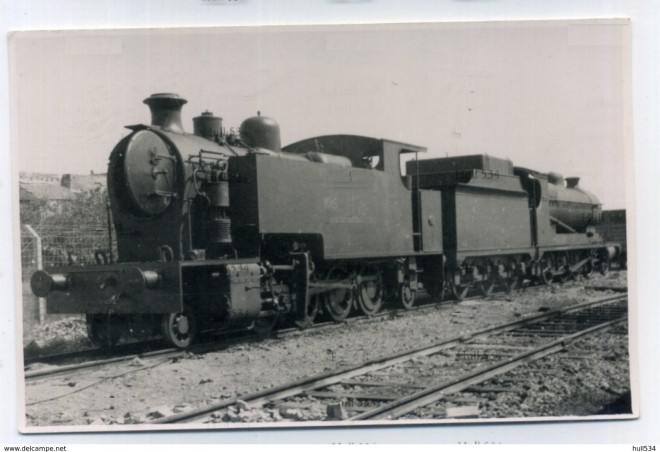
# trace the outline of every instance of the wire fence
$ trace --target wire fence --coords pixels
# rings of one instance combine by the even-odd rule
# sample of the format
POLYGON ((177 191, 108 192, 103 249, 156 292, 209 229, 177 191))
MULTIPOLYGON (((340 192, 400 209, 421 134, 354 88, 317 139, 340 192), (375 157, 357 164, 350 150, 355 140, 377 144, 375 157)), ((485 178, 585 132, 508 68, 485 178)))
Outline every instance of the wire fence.
POLYGON ((95 255, 96 251, 103 251, 108 257, 117 255, 113 229, 111 232, 112 254, 110 254, 110 243, 107 226, 83 226, 75 225, 75 218, 68 224, 43 222, 34 226, 25 224, 21 226, 21 258, 23 313, 24 328, 28 329, 46 321, 43 303, 41 307, 38 299, 32 292, 30 286, 30 278, 36 270, 52 267, 71 265, 87 265, 96 263, 95 255))
MULTIPOLYGON (((42 225, 35 227, 24 225, 21 229, 21 258, 23 274, 23 278, 28 277, 39 268, 40 261, 43 268, 47 267, 80 264, 96 264, 95 251, 104 251, 109 257, 109 241, 107 228, 82 227, 53 225, 42 225), (31 234, 30 227, 37 235, 31 234)), ((112 255, 116 257, 116 249, 113 249, 112 255)), ((112 237, 113 248, 115 242, 112 237)))

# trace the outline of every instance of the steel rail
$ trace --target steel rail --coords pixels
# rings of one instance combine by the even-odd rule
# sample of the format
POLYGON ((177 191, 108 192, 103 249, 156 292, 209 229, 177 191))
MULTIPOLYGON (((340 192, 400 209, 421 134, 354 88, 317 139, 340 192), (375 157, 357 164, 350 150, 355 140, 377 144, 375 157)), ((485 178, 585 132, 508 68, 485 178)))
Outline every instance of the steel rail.
POLYGON ((24 376, 25 380, 36 380, 48 377, 53 377, 75 372, 81 370, 122 362, 130 361, 136 358, 145 359, 145 358, 166 357, 170 354, 172 358, 184 355, 186 351, 173 349, 160 350, 141 354, 117 357, 101 360, 90 361, 83 363, 69 365, 50 369, 46 369, 29 372, 25 372, 24 376))
MULTIPOLYGON (((341 322, 327 321, 313 324, 304 329, 296 328, 287 328, 274 331, 262 337, 257 338, 253 336, 247 337, 242 335, 237 338, 223 339, 209 343, 198 344, 186 349, 167 348, 144 353, 137 353, 111 358, 91 361, 48 369, 32 371, 25 371, 24 380, 34 380, 59 376, 94 367, 100 367, 111 364, 130 361, 136 358, 140 359, 171 356, 172 358, 182 356, 186 353, 206 353, 220 350, 230 345, 267 338, 281 339, 298 335, 311 331, 329 329, 333 327, 340 327, 345 324, 361 322, 367 322, 371 320, 394 315, 406 315, 410 313, 431 309, 439 309, 443 307, 454 305, 445 302, 435 303, 431 302, 415 306, 411 309, 405 309, 397 308, 368 316, 363 315, 349 318, 341 322)), ((73 352, 66 353, 61 355, 66 358, 83 357, 90 352, 97 351, 97 349, 84 350, 78 355, 73 352)), ((220 333, 226 335, 247 333, 251 330, 232 330, 220 333)), ((52 360, 58 357, 59 355, 49 355, 47 360, 52 360)), ((481 297, 470 297, 463 301, 481 299, 481 297)), ((625 295, 615 295, 613 298, 627 296, 625 295)), ((559 311, 547 311, 550 313, 559 311)), ((126 344, 132 346, 137 344, 126 344)), ((541 314, 541 318, 546 314, 541 314)))
POLYGON ((490 366, 475 371, 451 381, 422 390, 385 405, 352 417, 347 421, 364 420, 393 420, 418 408, 440 400, 446 396, 466 389, 477 384, 482 383, 496 376, 507 372, 527 363, 561 351, 570 343, 584 336, 597 333, 619 325, 627 320, 627 314, 620 318, 600 324, 558 339, 490 366))
POLYGON ((47 364, 59 362, 71 359, 78 359, 100 355, 108 355, 110 351, 114 351, 121 355, 124 349, 134 349, 137 347, 145 347, 154 346, 163 342, 158 339, 149 339, 144 341, 119 344, 112 349, 105 349, 96 346, 92 347, 75 349, 76 350, 61 353, 57 353, 45 355, 32 355, 24 352, 24 358, 23 362, 25 371, 29 370, 28 368, 34 364, 39 363, 47 364))
MULTIPOLYGON (((487 297, 480 295, 470 296, 459 302, 455 300, 428 301, 431 297, 423 288, 417 295, 417 300, 425 300, 423 304, 417 304, 408 310, 399 306, 385 304, 386 309, 370 316, 362 314, 350 317, 338 322, 327 320, 315 323, 303 329, 296 327, 288 327, 274 330, 260 337, 263 338, 278 338, 302 334, 308 331, 340 326, 346 324, 370 320, 393 315, 399 315, 436 308, 437 309, 451 306, 467 301, 485 299, 495 300, 502 295, 511 295, 504 292, 496 292, 487 297)), ((91 354, 104 352, 102 348, 94 347, 64 353, 39 356, 29 356, 24 351, 24 369, 27 373, 28 367, 36 363, 49 363, 67 359, 83 358, 91 354)), ((237 334, 241 335, 239 340, 245 340, 245 333, 249 334, 250 329, 236 329, 232 330, 220 330, 215 332, 219 335, 230 336, 237 334)), ((143 345, 147 346, 152 343, 161 342, 161 339, 148 339, 147 341, 123 344, 117 347, 125 348, 143 345)), ((140 353, 132 353, 118 358, 125 360, 146 356, 145 351, 140 353)), ((515 290, 516 294, 524 291, 544 289, 544 285, 530 286, 515 290)), ((146 353, 166 353, 177 349, 170 347, 164 349, 146 353)), ((104 362, 112 363, 115 358, 109 358, 105 360, 94 360, 100 364, 104 362)), ((224 338, 222 344, 235 343, 232 339, 228 340, 224 338)), ((192 347, 185 350, 190 352, 194 351, 192 347)))
POLYGON ((532 323, 561 314, 587 309, 593 306, 610 304, 626 299, 627 295, 620 294, 575 305, 557 309, 504 324, 485 328, 465 335, 454 337, 432 345, 423 347, 369 360, 361 364, 324 372, 320 374, 253 393, 234 397, 218 403, 204 406, 193 410, 153 420, 152 423, 160 424, 169 423, 176 423, 200 419, 214 412, 234 404, 240 400, 253 404, 263 404, 283 399, 309 390, 316 389, 338 383, 343 380, 351 378, 407 361, 417 357, 432 355, 438 352, 472 340, 482 336, 486 336, 496 332, 505 332, 516 328, 527 323, 532 323))
POLYGON ((626 287, 619 287, 597 286, 585 286, 585 289, 597 291, 602 291, 623 292, 628 292, 628 288, 626 287))
MULTIPOLYGON (((143 358, 165 357, 169 355, 173 357, 182 356, 186 353, 206 353, 223 349, 230 345, 246 342, 261 340, 265 338, 281 339, 311 331, 328 329, 335 326, 339 327, 344 324, 360 322, 391 315, 396 311, 383 311, 369 317, 365 316, 352 317, 341 322, 330 321, 314 324, 305 329, 295 328, 288 328, 272 332, 260 338, 243 335, 237 338, 229 339, 225 338, 209 343, 195 345, 186 349, 167 348, 144 353, 137 353, 111 358, 96 360, 54 368, 31 371, 25 371, 24 376, 25 380, 34 380, 49 377, 53 377, 89 368, 96 367, 122 362, 130 361, 136 358, 145 359, 143 358)), ((42 359, 51 361, 57 358, 68 359, 83 357, 91 352, 100 351, 97 349, 87 349, 79 353, 71 352, 58 355, 50 355, 42 359)), ((409 310, 399 310, 403 315, 417 311, 440 307, 440 304, 431 303, 417 306, 409 310)), ((224 334, 244 333, 249 334, 250 330, 233 330, 224 334)), ((40 358, 35 358, 31 365, 35 363, 40 358)))
MULTIPOLYGON (((282 339, 302 334, 311 331, 328 329, 334 327, 340 327, 345 324, 364 322, 374 319, 395 315, 402 316, 411 313, 435 308, 437 309, 447 305, 443 303, 427 303, 408 309, 399 308, 380 312, 371 316, 362 315, 348 318, 341 322, 327 321, 313 324, 304 329, 294 327, 277 330, 260 337, 248 336, 251 330, 231 330, 220 333, 226 336, 230 336, 234 334, 241 334, 235 338, 225 338, 207 343, 197 344, 185 349, 168 348, 140 353, 132 353, 127 355, 75 364, 55 368, 30 371, 25 371, 24 376, 25 380, 33 380, 48 377, 53 377, 92 367, 99 367, 110 364, 129 361, 138 358, 145 358, 164 357, 170 355, 174 357, 181 356, 187 353, 206 353, 223 349, 230 345, 253 341, 259 341, 267 338, 276 339, 282 339)), ((69 359, 85 357, 87 354, 101 351, 95 348, 72 352, 64 353, 60 355, 52 355, 30 358, 30 366, 41 359, 47 362, 57 359, 69 359)), ((132 347, 140 344, 125 344, 132 347)))

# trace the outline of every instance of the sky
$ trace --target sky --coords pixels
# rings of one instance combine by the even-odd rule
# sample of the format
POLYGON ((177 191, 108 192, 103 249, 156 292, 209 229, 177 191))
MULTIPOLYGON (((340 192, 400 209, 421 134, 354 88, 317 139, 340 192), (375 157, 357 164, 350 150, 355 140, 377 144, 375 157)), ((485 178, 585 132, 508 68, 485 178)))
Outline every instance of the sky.
POLYGON ((150 122, 149 109, 141 101, 154 92, 175 92, 188 100, 182 115, 184 128, 192 133, 192 118, 207 109, 224 118, 225 127, 237 126, 258 111, 279 121, 283 144, 318 135, 345 133, 387 138, 428 147, 427 158, 482 153, 512 160, 515 165, 582 178, 580 185, 597 195, 606 209, 625 207, 624 162, 631 146, 627 113, 630 105, 630 28, 626 20, 592 22, 545 22, 274 27, 99 31, 18 32, 9 37, 13 151, 20 171, 85 174, 106 172, 108 155, 118 140, 129 132, 124 125, 150 122))

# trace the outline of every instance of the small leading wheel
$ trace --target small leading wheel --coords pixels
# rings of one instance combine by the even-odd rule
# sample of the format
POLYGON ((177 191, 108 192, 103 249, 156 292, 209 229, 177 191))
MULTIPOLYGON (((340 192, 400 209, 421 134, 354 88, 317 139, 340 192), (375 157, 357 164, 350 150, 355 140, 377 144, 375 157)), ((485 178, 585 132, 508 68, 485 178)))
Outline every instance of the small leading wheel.
POLYGON ((121 335, 120 325, 113 316, 102 314, 86 314, 86 326, 88 338, 93 344, 102 348, 110 348, 117 344, 121 335))
POLYGON ((276 324, 279 318, 278 312, 267 313, 269 314, 264 313, 255 320, 252 325, 252 329, 257 335, 262 336, 266 336, 272 331, 276 324))
POLYGON ((186 309, 184 312, 164 314, 161 323, 161 331, 164 337, 169 343, 178 348, 185 348, 191 345, 195 338, 196 332, 196 321, 190 310, 186 309))
POLYGON ((311 296, 308 303, 306 311, 304 314, 303 318, 295 320, 295 323, 299 328, 304 329, 312 325, 318 313, 319 309, 319 296, 311 296))
MULTIPOLYGON (((354 291, 350 289, 339 288, 328 291, 321 294, 324 310, 333 321, 337 322, 341 322, 346 319, 350 312, 354 302, 354 291)), ((339 268, 333 268, 328 274, 326 280, 345 279, 349 276, 346 272, 339 268)))
POLYGON ((416 292, 411 289, 408 281, 406 281, 399 287, 399 301, 402 307, 407 310, 412 309, 414 305, 416 292))
POLYGON ((370 316, 375 315, 380 309, 383 303, 382 279, 380 274, 373 276, 367 276, 364 281, 361 282, 358 287, 358 304, 360 309, 365 315, 370 316))
POLYGON ((450 289, 456 303, 464 300, 468 292, 469 288, 469 284, 457 284, 450 280, 450 289))

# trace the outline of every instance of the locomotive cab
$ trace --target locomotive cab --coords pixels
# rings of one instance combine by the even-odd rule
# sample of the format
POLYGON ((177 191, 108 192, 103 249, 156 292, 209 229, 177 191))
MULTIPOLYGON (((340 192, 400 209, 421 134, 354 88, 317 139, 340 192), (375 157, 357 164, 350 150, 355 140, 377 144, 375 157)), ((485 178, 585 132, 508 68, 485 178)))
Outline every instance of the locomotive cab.
POLYGON ((313 155, 318 153, 342 158, 342 162, 349 162, 353 168, 379 170, 400 176, 400 154, 426 152, 426 148, 390 140, 381 140, 367 137, 352 135, 328 135, 304 140, 291 144, 281 150, 295 154, 308 156, 313 162, 317 159, 313 155))

